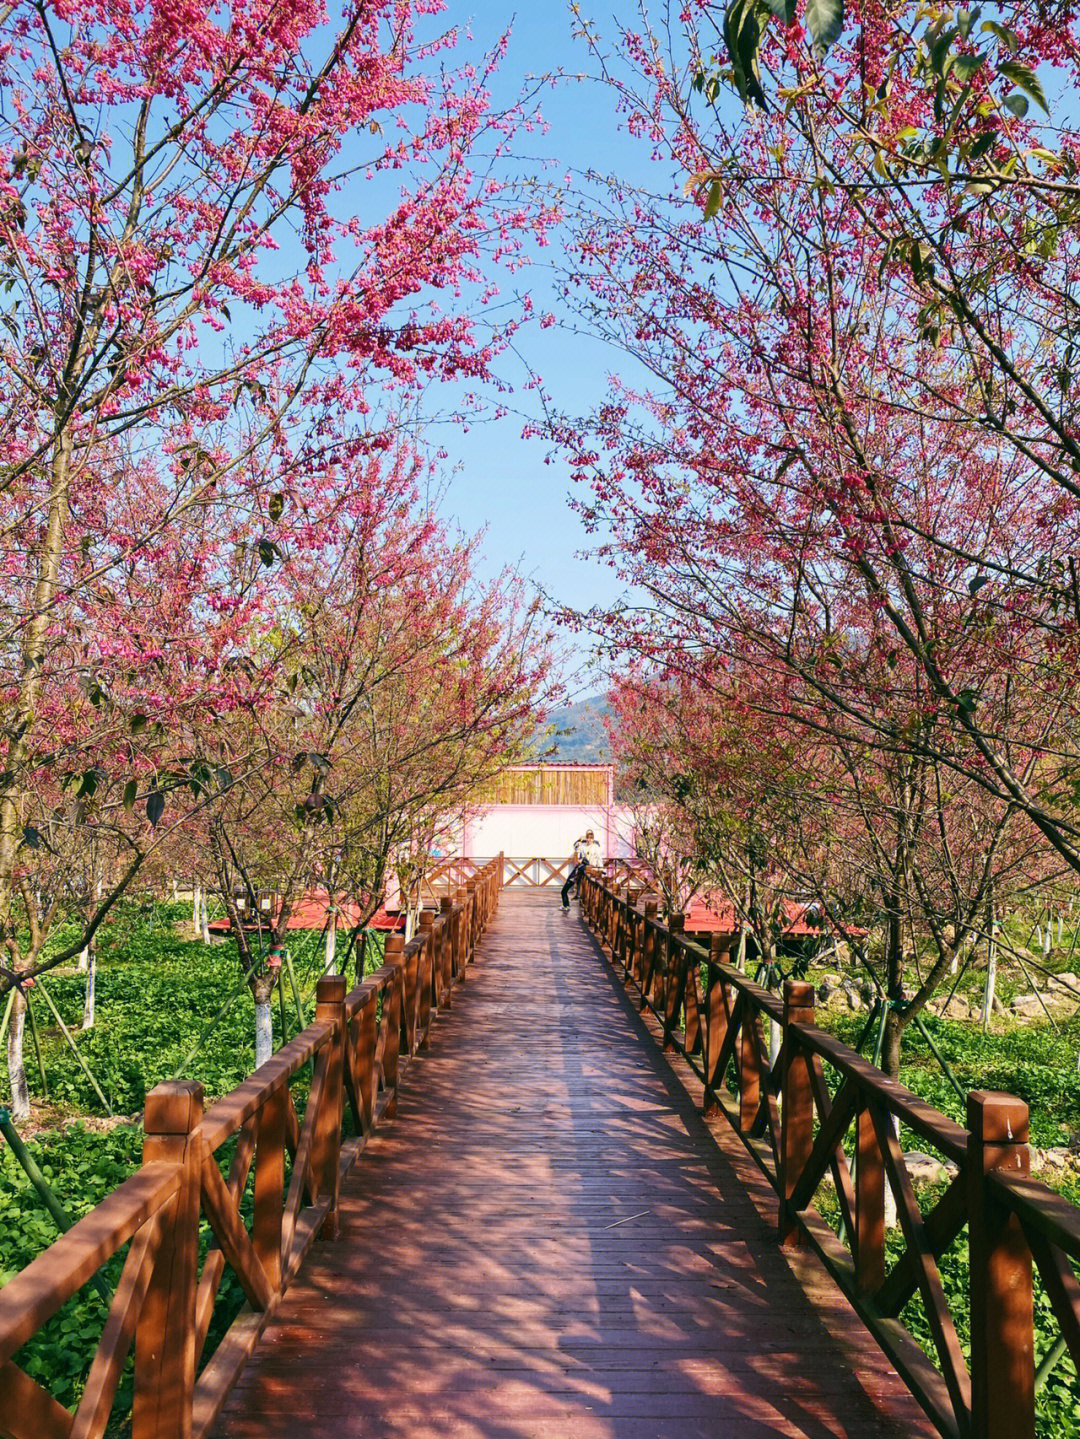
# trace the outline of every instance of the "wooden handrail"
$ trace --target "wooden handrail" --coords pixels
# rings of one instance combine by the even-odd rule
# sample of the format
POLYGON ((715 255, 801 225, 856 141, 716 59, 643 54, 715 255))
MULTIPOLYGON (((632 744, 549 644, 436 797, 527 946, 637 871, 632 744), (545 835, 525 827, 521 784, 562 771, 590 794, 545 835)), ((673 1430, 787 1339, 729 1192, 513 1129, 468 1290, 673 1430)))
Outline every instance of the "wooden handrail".
POLYGON ((75 1294, 123 1245, 174 1197, 180 1184, 177 1166, 151 1163, 132 1175, 0 1289, 0 1364, 5 1362, 75 1294))
POLYGON ((1029 1176, 1028 1111, 1021 1099, 994 1092, 974 1091, 967 1096, 967 1128, 956 1123, 814 1024, 814 991, 804 982, 787 981, 782 998, 763 989, 730 963, 729 940, 715 935, 709 951, 685 938, 680 917, 658 918, 658 899, 630 880, 610 881, 590 870, 581 885, 582 913, 643 1011, 652 1012, 663 1047, 683 1056, 702 1084, 705 1116, 724 1114, 778 1194, 778 1242, 813 1246, 941 1434, 967 1439, 1033 1439, 1035 1424, 1033 1272, 1037 1267, 1067 1350, 1080 1368, 1080 1287, 1070 1261, 1080 1260, 1080 1209, 1029 1176), (920 1209, 897 1134, 901 1122, 957 1167, 959 1171, 926 1215, 920 1209), (936 1262, 967 1226, 970 1258, 966 1316, 972 1341, 970 1371, 936 1262), (887 1274, 885 1249, 885 1185, 892 1187, 905 1247, 887 1274), (927 1355, 898 1316, 914 1295, 920 1296, 933 1347, 927 1355), (842 1221, 837 1234, 814 1206, 815 1194, 830 1176, 842 1221), (763 1023, 779 1025, 779 1047, 772 1061, 763 1023))
POLYGON ((327 975, 318 982, 315 1020, 239 1086, 203 1112, 202 1087, 192 1080, 161 1084, 147 1095, 143 1166, 0 1290, 0 1431, 14 1439, 102 1439, 131 1344, 136 1351, 131 1439, 200 1439, 208 1430, 314 1240, 334 1238, 340 1184, 379 1125, 394 1116, 401 1076, 465 975, 498 903, 503 868, 500 857, 478 867, 409 943, 391 935, 384 965, 347 993, 344 977, 327 975), (129 1240, 130 1246, 80 1403, 73 1414, 13 1362, 11 1357, 129 1240), (200 1374, 200 1362, 226 1267, 235 1272, 247 1300, 200 1374), (289 1083, 310 1064, 311 1083, 301 1119, 289 1083), (240 1207, 252 1173, 255 1197, 249 1226, 240 1207), (200 1220, 208 1222, 214 1238, 200 1266, 200 1220), (217 1152, 236 1139, 227 1176, 220 1170, 217 1152))

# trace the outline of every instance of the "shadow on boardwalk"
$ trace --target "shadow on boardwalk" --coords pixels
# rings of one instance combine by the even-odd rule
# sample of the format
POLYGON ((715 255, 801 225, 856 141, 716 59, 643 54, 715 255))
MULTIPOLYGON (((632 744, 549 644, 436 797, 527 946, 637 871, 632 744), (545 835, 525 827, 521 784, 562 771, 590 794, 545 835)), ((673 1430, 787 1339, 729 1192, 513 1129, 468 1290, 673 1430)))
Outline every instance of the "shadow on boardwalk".
POLYGON ((230 1400, 217 1432, 224 1439, 310 1435, 475 1439, 685 1439, 792 1434, 818 1439, 929 1435, 932 1431, 851 1310, 808 1255, 789 1263, 774 1243, 772 1195, 737 1140, 718 1127, 711 1135, 581 923, 557 912, 557 892, 505 891, 476 965, 403 1088, 397 1123, 376 1137, 343 1189, 341 1239, 316 1246, 230 1400))

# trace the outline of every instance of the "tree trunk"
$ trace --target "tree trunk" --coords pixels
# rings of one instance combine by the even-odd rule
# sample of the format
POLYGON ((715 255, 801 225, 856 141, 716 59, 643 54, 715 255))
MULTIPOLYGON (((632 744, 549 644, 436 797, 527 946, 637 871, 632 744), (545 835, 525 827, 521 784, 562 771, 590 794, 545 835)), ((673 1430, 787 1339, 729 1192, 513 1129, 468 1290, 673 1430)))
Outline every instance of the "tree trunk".
POLYGON ((257 997, 255 1001, 255 1065, 257 1070, 272 1057, 273 1051, 272 1016, 272 1004, 270 999, 261 999, 257 997))
POLYGON ((995 1007, 997 967, 997 948, 994 936, 994 911, 992 905, 988 917, 987 962, 987 975, 985 988, 982 1020, 984 1029, 988 1028, 995 1007))
POLYGON ((738 942, 735 959, 735 967, 739 970, 745 973, 746 967, 746 946, 747 932, 744 924, 740 929, 738 942))
POLYGON ((30 1115, 30 1102, 24 1055, 26 1011, 26 1001, 24 995, 16 988, 9 1024, 7 1039, 7 1061, 11 1102, 11 1113, 14 1121, 26 1121, 30 1115))
POLYGON ((202 893, 201 886, 195 884, 194 890, 192 928, 194 937, 198 940, 201 936, 201 925, 202 893))
POLYGON ((337 938, 337 915, 336 908, 331 904, 325 941, 325 969, 327 974, 337 974, 336 958, 337 938))
MULTIPOLYGON (((769 1024, 769 1059, 770 1067, 774 1067, 779 1056, 782 1040, 782 1025, 770 1017, 769 1024)), ((775 945, 770 945, 766 951, 770 976, 775 975, 775 945)), ((771 977, 769 987, 773 990, 773 983, 771 977)))
POLYGON ((902 1033, 899 1014, 890 1007, 886 1017, 881 1063, 881 1070, 889 1079, 900 1080, 900 1071, 902 1033))
MULTIPOLYGON (((4 771, 10 778, 0 790, 0 929, 10 933, 14 876, 23 835, 22 774, 29 755, 29 737, 38 699, 52 617, 50 609, 56 588, 65 543, 73 440, 70 429, 62 429, 55 441, 52 458, 50 495, 44 533, 37 559, 37 574, 32 612, 24 631, 19 688, 8 723, 4 771)), ((68 397, 57 396, 57 414, 68 397)))
POLYGON ((96 1007, 96 946, 92 943, 82 952, 88 956, 86 985, 82 1026, 84 1030, 91 1029, 95 1023, 96 1007))
POLYGON ((80 952, 77 967, 80 972, 87 972, 89 965, 89 947, 84 947, 80 952))
MULTIPOLYGON (((899 1080, 901 1055, 902 1033, 899 1014, 891 1006, 887 1012, 881 1063, 882 1072, 891 1079, 899 1080)), ((885 1224, 887 1229, 895 1229, 898 1223, 897 1200, 890 1183, 886 1179, 885 1190, 885 1224)), ((899 1120, 894 1116, 889 1117, 895 1134, 899 1135, 899 1120)))

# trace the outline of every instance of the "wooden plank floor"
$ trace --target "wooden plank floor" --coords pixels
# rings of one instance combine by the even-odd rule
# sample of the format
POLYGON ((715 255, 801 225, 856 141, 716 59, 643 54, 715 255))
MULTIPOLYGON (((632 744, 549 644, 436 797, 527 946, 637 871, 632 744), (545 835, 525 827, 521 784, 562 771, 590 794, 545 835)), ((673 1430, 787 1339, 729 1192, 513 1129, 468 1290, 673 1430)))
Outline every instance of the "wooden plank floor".
POLYGON ((685 1439, 777 1435, 825 1439, 927 1435, 930 1429, 853 1313, 807 1255, 790 1265, 773 1241, 772 1195, 738 1142, 719 1126, 711 1134, 577 917, 559 914, 557 891, 506 891, 477 963, 403 1085, 398 1119, 370 1145, 344 1189, 341 1239, 316 1246, 227 1406, 217 1431, 223 1439, 275 1439, 303 1435, 478 1439, 685 1439))

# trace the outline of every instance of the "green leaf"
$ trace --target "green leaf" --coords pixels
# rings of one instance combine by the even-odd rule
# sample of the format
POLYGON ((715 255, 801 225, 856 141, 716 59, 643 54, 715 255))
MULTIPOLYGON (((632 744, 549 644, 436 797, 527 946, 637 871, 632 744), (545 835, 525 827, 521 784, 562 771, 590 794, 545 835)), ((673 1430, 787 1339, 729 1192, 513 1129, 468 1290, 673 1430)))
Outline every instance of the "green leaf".
POLYGON ((22 842, 30 849, 37 850, 41 844, 41 837, 39 831, 33 826, 24 826, 23 831, 23 838, 22 842))
POLYGON ((138 788, 136 780, 132 779, 125 784, 123 794, 123 807, 130 814, 133 810, 138 788))
POLYGON ((969 595, 974 596, 990 579, 990 575, 979 575, 970 580, 968 584, 969 595))
POLYGON ((285 505, 285 495, 279 492, 272 495, 269 502, 268 512, 270 520, 275 523, 280 519, 283 513, 285 505))
POLYGON ((132 716, 130 722, 130 730, 132 734, 139 734, 145 729, 147 722, 147 716, 143 713, 139 712, 132 716))
POLYGON ((93 796, 97 789, 100 775, 96 769, 91 769, 83 773, 76 797, 93 796))
POLYGON ((156 826, 163 813, 165 805, 164 795, 160 791, 154 790, 148 797, 146 803, 146 810, 147 816, 152 826, 156 826))
POLYGON ((752 101, 765 108, 765 96, 761 86, 758 53, 763 22, 767 21, 771 13, 764 0, 731 0, 724 17, 724 40, 732 68, 732 77, 741 99, 746 103, 752 101))
POLYGON ((980 55, 960 55, 955 58, 951 71, 963 84, 969 83, 984 63, 985 57, 980 55))
POLYGON ((934 73, 943 77, 947 72, 946 60, 952 41, 957 37, 957 31, 955 27, 950 26, 943 31, 934 44, 931 51, 930 62, 934 73))
POLYGON ((911 247, 909 261, 913 277, 917 284, 921 284, 932 276, 934 271, 933 254, 930 248, 921 242, 914 242, 911 247))
POLYGON ((1029 103, 1025 96, 1018 92, 1014 92, 1005 98, 1003 102, 1004 106, 1013 113, 1016 117, 1021 119, 1025 117, 1029 109, 1029 103))
POLYGON ((842 31, 844 18, 843 0, 807 0, 805 19, 808 28, 815 43, 822 51, 826 51, 839 37, 842 31))
POLYGON ((722 197, 722 190, 719 180, 714 180, 711 185, 704 210, 704 218, 708 221, 715 217, 719 209, 722 197))
POLYGON ((258 542, 258 551, 259 557, 263 565, 267 567, 272 566, 275 556, 280 553, 277 546, 271 541, 264 538, 258 542))
POLYGON ((794 21, 796 14, 796 0, 767 0, 768 8, 774 17, 786 24, 790 24, 794 21))
POLYGON ((1008 27, 993 21, 984 21, 981 27, 982 31, 994 35, 1012 54, 1016 53, 1019 47, 1019 41, 1014 31, 1008 27))
POLYGON ((1023 91, 1040 106, 1044 113, 1049 114, 1047 102, 1040 82, 1034 70, 1028 65, 1018 61, 1002 61, 998 67, 999 73, 1005 76, 1023 91))

